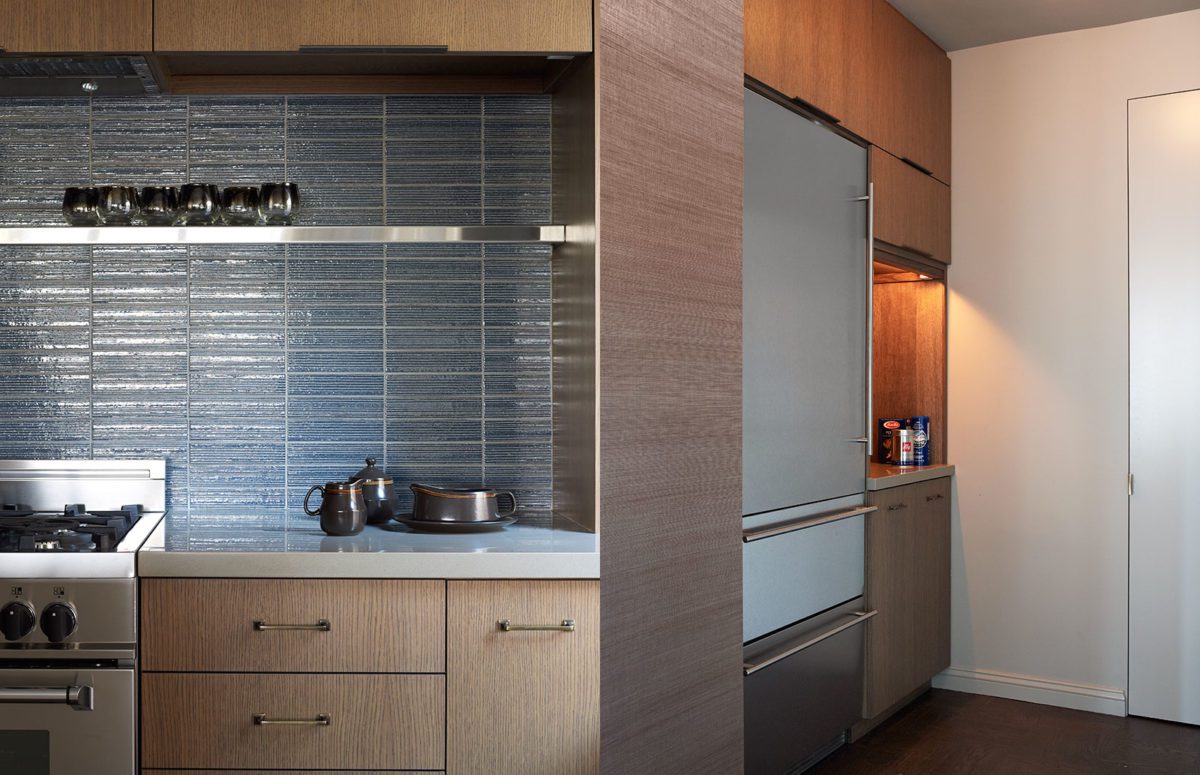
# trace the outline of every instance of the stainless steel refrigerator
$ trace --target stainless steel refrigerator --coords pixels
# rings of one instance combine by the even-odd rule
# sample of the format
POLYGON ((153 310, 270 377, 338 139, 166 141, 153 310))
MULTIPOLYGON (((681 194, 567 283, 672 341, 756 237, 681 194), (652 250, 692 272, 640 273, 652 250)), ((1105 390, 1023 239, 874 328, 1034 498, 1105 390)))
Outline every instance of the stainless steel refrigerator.
POLYGON ((840 745, 843 731, 861 717, 863 626, 874 613, 862 610, 864 503, 868 449, 868 388, 870 275, 868 154, 865 146, 749 88, 745 94, 745 173, 743 262, 743 472, 744 669, 746 681, 746 772, 750 775, 790 771, 840 745))

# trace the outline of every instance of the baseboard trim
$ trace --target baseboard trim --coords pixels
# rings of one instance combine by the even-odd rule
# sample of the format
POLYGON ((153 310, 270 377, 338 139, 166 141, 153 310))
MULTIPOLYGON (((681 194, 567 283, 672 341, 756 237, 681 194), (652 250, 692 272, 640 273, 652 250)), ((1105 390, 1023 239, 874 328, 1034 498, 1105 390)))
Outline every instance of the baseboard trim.
POLYGON ((1117 688, 1073 683, 989 670, 951 667, 933 678, 932 684, 936 688, 1024 701, 1117 716, 1128 715, 1125 691, 1117 688))

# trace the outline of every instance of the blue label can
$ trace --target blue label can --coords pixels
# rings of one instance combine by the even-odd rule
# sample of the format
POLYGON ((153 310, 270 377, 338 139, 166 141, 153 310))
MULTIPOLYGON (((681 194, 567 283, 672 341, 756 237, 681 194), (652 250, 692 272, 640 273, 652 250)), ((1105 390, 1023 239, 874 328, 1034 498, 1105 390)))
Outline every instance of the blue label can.
POLYGON ((932 457, 931 452, 930 419, 927 415, 908 418, 907 427, 914 431, 914 464, 920 466, 930 465, 932 457))

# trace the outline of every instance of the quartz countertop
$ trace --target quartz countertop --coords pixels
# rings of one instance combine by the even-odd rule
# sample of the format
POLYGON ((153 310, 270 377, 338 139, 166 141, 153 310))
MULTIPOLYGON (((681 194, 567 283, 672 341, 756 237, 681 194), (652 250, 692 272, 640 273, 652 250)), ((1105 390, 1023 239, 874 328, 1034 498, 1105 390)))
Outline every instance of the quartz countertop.
POLYGON ((867 488, 870 492, 940 478, 954 476, 955 466, 948 464, 941 464, 925 466, 898 466, 888 465, 872 462, 868 473, 867 488))
POLYGON ((137 554, 137 573, 144 577, 330 578, 465 578, 574 579, 599 577, 598 536, 563 518, 547 513, 527 516, 502 530, 460 534, 416 532, 400 524, 367 527, 357 536, 335 537, 325 535, 313 520, 311 526, 258 525, 212 528, 168 515, 137 554))

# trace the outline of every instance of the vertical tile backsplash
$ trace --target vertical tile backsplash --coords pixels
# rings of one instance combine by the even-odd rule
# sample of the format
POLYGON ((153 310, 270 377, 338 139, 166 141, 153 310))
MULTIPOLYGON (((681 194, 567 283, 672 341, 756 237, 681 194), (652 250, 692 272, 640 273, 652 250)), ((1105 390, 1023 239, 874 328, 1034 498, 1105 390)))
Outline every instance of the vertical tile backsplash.
MULTIPOLYGON (((255 522, 312 526, 299 507, 308 485, 347 477, 370 455, 381 460, 398 482, 482 483, 514 489, 526 507, 550 509, 550 248, 544 244, 0 247, 0 458, 166 457, 171 512, 200 529, 255 522)), ((0 99, 0 226, 59 225, 62 187, 79 184, 297 181, 304 201, 303 224, 546 223, 550 220, 550 103, 548 97, 267 97, 0 99)))

